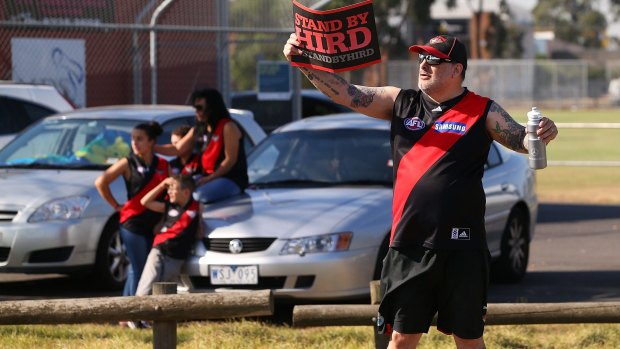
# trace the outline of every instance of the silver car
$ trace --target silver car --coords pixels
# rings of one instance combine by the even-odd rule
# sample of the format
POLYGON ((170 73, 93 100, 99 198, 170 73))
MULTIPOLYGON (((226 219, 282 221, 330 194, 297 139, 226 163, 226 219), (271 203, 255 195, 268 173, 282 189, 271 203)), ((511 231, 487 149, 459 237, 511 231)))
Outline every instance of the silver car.
MULTIPOLYGON (((131 129, 138 123, 153 120, 159 122, 165 131, 157 141, 169 144, 171 131, 180 125, 193 124, 195 117, 191 106, 153 106, 117 106, 82 109, 45 118, 22 132, 0 151, 0 242, 0 272, 37 273, 73 273, 94 272, 95 280, 105 287, 118 288, 125 281, 128 262, 118 232, 118 216, 97 192, 93 182, 108 166, 129 153, 131 129)), ((266 136, 253 118, 251 112, 231 109, 231 114, 244 131, 246 152, 266 136)), ((120 178, 110 185, 114 195, 120 200, 127 199, 124 181, 120 178)))
MULTIPOLYGON (((248 164, 251 186, 242 196, 206 206, 203 216, 209 231, 204 243, 198 245, 188 262, 183 280, 190 289, 213 291, 235 289, 273 289, 275 297, 299 300, 330 300, 368 296, 370 281, 379 277, 383 258, 388 248, 391 220, 393 174, 388 123, 355 113, 307 118, 284 126, 274 131, 249 155, 248 164)), ((488 159, 483 180, 487 199, 486 224, 489 245, 494 261, 492 273, 494 281, 516 282, 524 276, 528 260, 529 243, 533 236, 538 204, 535 192, 535 174, 528 167, 526 158, 493 142, 488 159)))

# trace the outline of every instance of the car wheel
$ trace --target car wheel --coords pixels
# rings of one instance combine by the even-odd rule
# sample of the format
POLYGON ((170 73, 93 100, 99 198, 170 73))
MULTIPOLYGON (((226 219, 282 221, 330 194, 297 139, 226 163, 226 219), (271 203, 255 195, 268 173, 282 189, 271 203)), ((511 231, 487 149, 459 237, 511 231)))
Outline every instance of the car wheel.
POLYGON ((104 230, 100 239, 97 254, 95 268, 95 275, 100 286, 106 289, 121 289, 126 281, 129 264, 129 260, 126 253, 126 249, 121 239, 118 224, 108 224, 104 230))
POLYGON ((499 258, 492 263, 491 274, 491 281, 499 283, 514 283, 520 281, 525 275, 529 257, 529 226, 527 216, 522 208, 514 207, 510 215, 503 233, 501 243, 501 254, 499 258))

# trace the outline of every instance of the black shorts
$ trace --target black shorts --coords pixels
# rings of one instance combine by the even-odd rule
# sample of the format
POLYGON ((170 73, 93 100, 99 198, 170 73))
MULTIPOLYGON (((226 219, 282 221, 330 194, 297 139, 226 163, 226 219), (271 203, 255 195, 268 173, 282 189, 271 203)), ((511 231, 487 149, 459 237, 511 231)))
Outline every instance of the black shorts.
POLYGON ((404 334, 427 333, 435 314, 437 313, 437 329, 446 334, 453 334, 464 339, 475 339, 482 336, 484 329, 484 318, 486 314, 490 256, 487 250, 480 249, 472 250, 457 250, 435 251, 420 247, 396 250, 391 248, 385 258, 382 272, 381 285, 384 296, 379 309, 379 317, 384 324, 393 324, 394 330, 404 334))

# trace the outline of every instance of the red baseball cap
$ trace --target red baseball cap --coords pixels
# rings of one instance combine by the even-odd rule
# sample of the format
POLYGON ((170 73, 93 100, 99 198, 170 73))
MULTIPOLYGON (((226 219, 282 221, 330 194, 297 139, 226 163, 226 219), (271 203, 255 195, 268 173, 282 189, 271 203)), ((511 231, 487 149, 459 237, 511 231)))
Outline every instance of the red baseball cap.
POLYGON ((467 66, 467 53, 465 47, 456 37, 445 35, 434 36, 426 45, 414 45, 409 47, 409 51, 414 52, 430 54, 437 57, 445 59, 449 59, 455 62, 461 63, 466 70, 467 66))

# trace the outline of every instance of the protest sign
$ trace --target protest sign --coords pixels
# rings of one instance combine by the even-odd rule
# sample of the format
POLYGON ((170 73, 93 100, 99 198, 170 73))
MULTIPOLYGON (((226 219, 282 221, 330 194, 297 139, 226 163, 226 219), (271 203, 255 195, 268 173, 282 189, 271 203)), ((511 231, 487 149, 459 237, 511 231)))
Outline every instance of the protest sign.
POLYGON ((380 62, 381 60, 378 38, 374 18, 372 0, 368 0, 333 10, 321 11, 310 9, 293 0, 293 9, 295 32, 300 43, 301 55, 295 55, 290 58, 293 66, 309 67, 331 72, 338 72, 356 69, 380 62))

